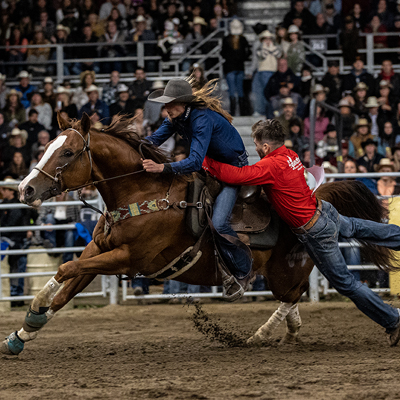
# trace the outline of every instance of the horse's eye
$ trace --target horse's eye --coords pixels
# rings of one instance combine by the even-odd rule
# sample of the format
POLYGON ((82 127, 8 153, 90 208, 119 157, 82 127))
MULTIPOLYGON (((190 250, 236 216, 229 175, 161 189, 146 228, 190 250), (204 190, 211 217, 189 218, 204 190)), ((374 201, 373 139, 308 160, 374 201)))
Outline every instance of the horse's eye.
POLYGON ((75 154, 73 152, 69 150, 65 150, 63 154, 64 157, 71 157, 75 154))

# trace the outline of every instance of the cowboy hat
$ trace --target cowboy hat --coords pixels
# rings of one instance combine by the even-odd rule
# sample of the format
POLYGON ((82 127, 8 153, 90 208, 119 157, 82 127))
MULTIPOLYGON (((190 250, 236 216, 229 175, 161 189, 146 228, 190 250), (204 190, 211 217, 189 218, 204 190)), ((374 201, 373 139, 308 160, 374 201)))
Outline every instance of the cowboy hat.
POLYGON ((359 82, 354 88, 353 90, 356 92, 356 91, 361 90, 365 90, 367 91, 369 89, 367 85, 363 82, 359 82))
POLYGON ((19 182, 14 179, 10 178, 7 178, 3 181, 7 184, 0 186, 4 189, 7 189, 15 191, 18 191, 18 188, 19 182))
POLYGON ((155 80, 152 85, 151 89, 155 90, 156 89, 164 89, 165 87, 164 82, 160 80, 155 80))
POLYGON ((327 170, 331 173, 338 173, 338 169, 334 166, 328 161, 324 161, 322 164, 322 168, 323 166, 324 170, 327 170))
POLYGON ((243 32, 243 25, 241 21, 239 19, 235 18, 230 22, 229 27, 230 33, 233 35, 241 35, 243 32))
POLYGON ((392 88, 392 86, 390 82, 391 81, 385 80, 381 80, 379 83, 380 88, 382 88, 387 87, 392 88))
POLYGON ((296 106, 296 104, 291 97, 287 97, 283 99, 282 98, 281 103, 282 107, 288 105, 296 106))
POLYGON ((43 81, 43 83, 49 83, 53 84, 53 80, 52 77, 45 77, 43 81))
POLYGON ((0 80, 1 80, 5 81, 6 79, 6 75, 1 73, 0 74, 0 80))
POLYGON ((56 31, 62 30, 66 32, 67 35, 71 34, 70 33, 70 28, 61 24, 58 24, 56 27, 56 31))
POLYGON ((374 139, 368 138, 367 140, 361 143, 362 148, 363 148, 364 150, 367 145, 371 145, 371 144, 377 147, 378 145, 377 141, 372 140, 374 139))
POLYGON ((91 85, 87 88, 85 90, 86 93, 89 93, 95 91, 99 92, 99 88, 95 85, 93 84, 91 85))
POLYGON ((380 172, 381 169, 385 167, 387 167, 391 168, 392 172, 395 172, 395 168, 393 164, 389 158, 382 158, 379 163, 379 165, 375 165, 374 168, 376 172, 380 172))
POLYGON ((342 107, 349 107, 351 108, 352 106, 348 100, 344 98, 342 98, 339 102, 338 106, 339 108, 342 107))
POLYGON ((313 87, 312 94, 316 94, 317 93, 323 92, 327 93, 329 90, 329 89, 320 84, 317 84, 313 87))
POLYGON ((26 141, 28 137, 28 134, 26 130, 20 130, 20 129, 16 127, 17 128, 13 128, 11 132, 11 136, 16 136, 20 135, 22 138, 22 139, 26 141))
POLYGON ((128 86, 122 83, 123 84, 119 84, 117 88, 117 92, 120 93, 125 92, 129 92, 129 90, 128 86))
POLYGON ((193 20, 193 25, 202 25, 207 26, 207 24, 204 18, 196 16, 193 20))
POLYGON ((191 102, 195 97, 192 93, 192 88, 190 84, 186 80, 180 79, 171 79, 167 84, 164 90, 160 89, 155 91, 148 96, 148 100, 151 101, 167 104, 175 101, 180 102, 186 103, 191 102))
POLYGON ((372 96, 367 99, 367 103, 365 105, 366 108, 370 108, 379 107, 379 105, 376 97, 374 96, 372 96))
POLYGON ((135 20, 136 23, 145 22, 146 22, 146 18, 142 15, 139 15, 135 20))
POLYGON ((56 94, 61 94, 63 93, 68 94, 71 92, 68 89, 63 86, 59 86, 56 91, 56 94))
POLYGON ((23 70, 22 72, 21 70, 17 76, 18 79, 27 78, 31 78, 31 73, 30 75, 27 71, 23 70))
POLYGON ((92 79, 95 80, 95 72, 90 70, 86 70, 80 73, 80 81, 83 82, 86 76, 86 75, 90 75, 94 78, 92 79))
POLYGON ((290 25, 288 30, 288 34, 295 33, 299 34, 300 32, 299 28, 296 25, 292 24, 294 25, 290 25))
POLYGON ((266 30, 265 30, 258 35, 259 40, 261 40, 265 38, 273 38, 274 36, 270 31, 266 30))
POLYGON ((20 98, 22 96, 22 92, 18 91, 15 89, 11 89, 7 94, 7 96, 6 94, 7 99, 12 95, 16 95, 20 98))
POLYGON ((358 122, 357 124, 356 122, 355 129, 356 129, 361 126, 368 126, 370 125, 369 121, 365 118, 360 118, 358 122))

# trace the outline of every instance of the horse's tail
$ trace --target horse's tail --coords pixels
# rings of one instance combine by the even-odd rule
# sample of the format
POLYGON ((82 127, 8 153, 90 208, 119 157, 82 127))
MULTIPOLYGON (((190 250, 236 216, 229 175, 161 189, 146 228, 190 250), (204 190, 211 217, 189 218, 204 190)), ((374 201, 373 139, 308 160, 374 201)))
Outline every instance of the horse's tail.
MULTIPOLYGON (((362 182, 354 180, 344 180, 325 184, 319 187, 316 192, 317 197, 331 203, 337 210, 341 214, 345 216, 371 220, 378 222, 382 222, 382 220, 387 220, 389 212, 386 208, 382 206, 375 196, 362 182)), ((374 264, 386 272, 391 271, 399 271, 400 267, 396 253, 385 247, 374 245, 365 240, 357 240, 361 245, 361 250, 363 258, 374 264)))

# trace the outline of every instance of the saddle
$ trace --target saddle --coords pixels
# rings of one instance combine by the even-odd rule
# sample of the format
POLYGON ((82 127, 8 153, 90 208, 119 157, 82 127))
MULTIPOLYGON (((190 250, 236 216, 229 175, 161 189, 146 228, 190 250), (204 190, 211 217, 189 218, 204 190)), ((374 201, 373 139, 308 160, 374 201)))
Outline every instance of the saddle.
MULTIPOLYGON (((252 248, 269 249, 275 246, 278 238, 280 220, 275 212, 271 210, 269 202, 259 186, 248 186, 241 188, 238 198, 233 210, 231 220, 231 225, 233 229, 238 235, 241 240, 252 248)), ((188 186, 187 198, 188 203, 198 204, 198 207, 192 207, 187 210, 186 221, 187 227, 189 231, 194 237, 199 238, 208 224, 207 215, 212 216, 212 210, 215 199, 218 195, 222 187, 221 183, 209 175, 196 174, 196 178, 188 186)))

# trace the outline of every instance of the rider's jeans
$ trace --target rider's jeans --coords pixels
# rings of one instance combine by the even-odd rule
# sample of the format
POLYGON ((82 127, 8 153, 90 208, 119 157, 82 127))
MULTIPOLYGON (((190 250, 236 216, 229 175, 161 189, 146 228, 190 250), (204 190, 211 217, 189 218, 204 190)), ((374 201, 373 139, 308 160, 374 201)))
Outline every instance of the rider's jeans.
POLYGON ((296 236, 305 246, 307 251, 320 271, 339 293, 351 299, 362 312, 389 331, 397 327, 399 320, 399 310, 383 302, 380 297, 364 284, 356 280, 348 268, 338 245, 338 239, 339 235, 344 238, 367 239, 369 242, 396 250, 400 249, 400 227, 393 225, 389 225, 361 219, 345 217, 339 214, 332 204, 322 201, 322 213, 313 227, 296 236))
MULTIPOLYGON (((240 188, 239 186, 230 186, 224 184, 223 188, 217 197, 214 206, 212 221, 215 228, 220 234, 227 234, 236 237, 238 237, 235 231, 231 228, 230 223, 231 214, 237 198, 240 188)), ((218 248, 227 266, 237 279, 241 279, 247 276, 250 272, 252 263, 245 251, 220 236, 216 236, 218 248)), ((247 154, 244 154, 239 157, 239 167, 241 167, 248 164, 247 158, 247 154)))

